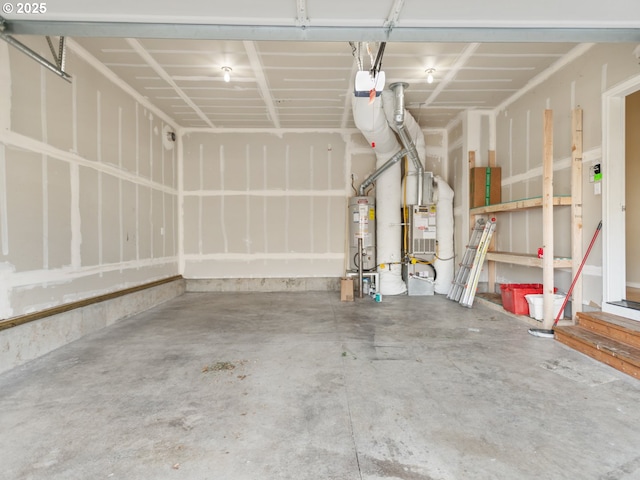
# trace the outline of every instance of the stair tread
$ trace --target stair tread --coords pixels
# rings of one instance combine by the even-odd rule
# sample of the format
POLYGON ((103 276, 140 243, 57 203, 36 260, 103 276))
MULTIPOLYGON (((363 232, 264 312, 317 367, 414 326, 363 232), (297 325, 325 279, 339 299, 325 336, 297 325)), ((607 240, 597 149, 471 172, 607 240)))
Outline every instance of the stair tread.
POLYGON ((578 320, 578 324, 583 317, 587 322, 589 318, 599 322, 609 324, 615 327, 619 327, 640 335, 640 322, 616 315, 603 312, 581 312, 577 314, 578 320))
POLYGON ((587 343, 601 351, 623 359, 629 363, 640 367, 640 349, 631 345, 614 340, 585 328, 578 325, 572 326, 556 327, 555 332, 572 337, 587 343))

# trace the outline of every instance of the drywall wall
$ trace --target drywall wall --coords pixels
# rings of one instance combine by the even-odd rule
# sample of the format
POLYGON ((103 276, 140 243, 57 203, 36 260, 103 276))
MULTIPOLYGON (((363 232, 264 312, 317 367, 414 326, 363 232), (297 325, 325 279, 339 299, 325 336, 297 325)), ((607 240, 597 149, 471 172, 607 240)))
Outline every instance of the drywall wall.
MULTIPOLYGON (((66 69, 74 78, 69 84, 2 41, 0 45, 0 62, 3 66, 0 85, 0 319, 9 318, 178 274, 178 198, 176 149, 163 146, 163 128, 168 124, 139 99, 134 98, 115 83, 79 48, 70 48, 67 53, 66 69)), ((20 37, 21 41, 45 57, 51 56, 44 37, 20 37)))
POLYGON ((446 129, 424 129, 426 159, 425 160, 425 171, 433 172, 434 176, 438 175, 448 182, 448 133, 446 129))
MULTIPOLYGON (((602 92, 619 82, 638 74, 639 68, 633 53, 635 45, 617 44, 601 44, 582 48, 583 53, 497 113, 496 122, 497 162, 502 168, 502 200, 512 200, 542 195, 541 173, 543 138, 542 134, 543 112, 547 107, 554 112, 554 194, 570 194, 571 122, 571 110, 579 106, 584 110, 583 125, 583 250, 584 252, 598 223, 602 217, 602 199, 589 181, 589 167, 602 161, 602 123, 601 112, 602 92)), ((534 254, 542 244, 542 211, 532 211, 500 214, 496 249, 534 254)), ((597 243, 583 272, 584 287, 583 302, 602 304, 602 243, 597 243)), ((571 220, 569 207, 554 208, 554 241, 555 255, 569 257, 571 253, 571 220)), ((498 282, 542 282, 542 273, 540 269, 498 264, 498 282)), ((567 290, 571 282, 571 272, 566 268, 555 272, 555 284, 561 290, 567 290)))
POLYGON ((183 206, 184 222, 184 277, 189 278, 316 277, 341 276, 343 271, 347 187, 346 142, 339 133, 261 133, 247 134, 226 132, 221 134, 213 133, 188 133, 183 136, 184 152, 183 166, 184 178, 183 206))

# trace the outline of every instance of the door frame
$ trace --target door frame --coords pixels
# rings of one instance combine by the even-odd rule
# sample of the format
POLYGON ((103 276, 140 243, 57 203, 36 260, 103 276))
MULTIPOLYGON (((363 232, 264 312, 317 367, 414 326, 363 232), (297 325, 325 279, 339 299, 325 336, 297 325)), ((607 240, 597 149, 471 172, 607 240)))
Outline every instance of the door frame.
POLYGON ((609 304, 608 302, 622 300, 626 295, 626 269, 625 230, 626 224, 625 209, 625 97, 640 90, 640 74, 604 92, 602 98, 602 132, 603 196, 602 200, 603 224, 603 263, 602 270, 603 276, 602 311, 622 316, 640 321, 640 311, 609 304))

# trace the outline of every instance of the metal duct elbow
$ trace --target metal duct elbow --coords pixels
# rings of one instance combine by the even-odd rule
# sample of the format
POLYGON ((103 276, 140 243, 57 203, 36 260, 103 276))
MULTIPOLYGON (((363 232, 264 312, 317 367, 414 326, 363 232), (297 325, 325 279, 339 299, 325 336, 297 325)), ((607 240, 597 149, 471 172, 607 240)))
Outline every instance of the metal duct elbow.
POLYGON ((390 85, 391 90, 394 92, 395 99, 394 108, 394 119, 396 130, 400 138, 402 144, 404 148, 408 153, 417 170, 417 201, 421 206, 423 199, 423 175, 424 169, 422 163, 419 158, 415 145, 405 127, 404 121, 405 113, 404 90, 409 84, 402 82, 397 82, 390 85))
POLYGON ((404 99, 404 89, 408 87, 408 84, 403 82, 397 82, 389 86, 394 93, 395 97, 394 119, 395 123, 398 128, 404 128, 404 114, 405 110, 404 99))

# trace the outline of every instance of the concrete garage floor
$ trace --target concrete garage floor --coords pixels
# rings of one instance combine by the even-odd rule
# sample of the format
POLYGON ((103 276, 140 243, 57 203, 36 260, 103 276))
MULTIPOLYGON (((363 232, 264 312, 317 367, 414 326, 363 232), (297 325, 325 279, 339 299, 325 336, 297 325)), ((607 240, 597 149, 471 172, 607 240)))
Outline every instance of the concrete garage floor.
POLYGON ((0 377, 0 479, 256 479, 368 479, 444 480, 449 479, 640 479, 640 383, 555 342, 530 336, 525 323, 479 304, 468 310, 442 297, 387 297, 379 304, 368 298, 342 304, 336 293, 191 293, 78 341, 0 377))

